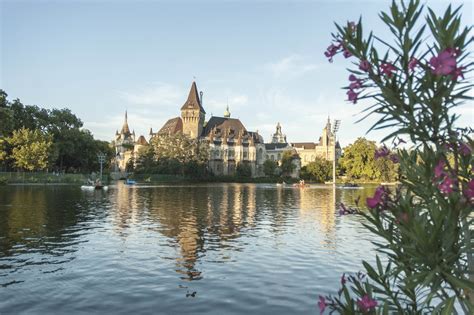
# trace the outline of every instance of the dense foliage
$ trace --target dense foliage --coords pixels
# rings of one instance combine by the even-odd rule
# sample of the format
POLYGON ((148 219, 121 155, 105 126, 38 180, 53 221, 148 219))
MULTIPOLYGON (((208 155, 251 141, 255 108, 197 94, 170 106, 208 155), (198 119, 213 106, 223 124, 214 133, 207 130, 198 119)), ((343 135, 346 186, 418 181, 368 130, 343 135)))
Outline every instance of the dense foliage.
POLYGON ((263 167, 263 171, 266 176, 275 176, 278 166, 277 162, 268 159, 264 161, 263 167))
POLYGON ((159 135, 152 138, 149 145, 141 150, 138 155, 136 162, 135 172, 138 174, 158 174, 181 175, 198 178, 207 175, 207 164, 209 152, 207 144, 190 138, 183 134, 175 134, 173 135, 159 135))
POLYGON ((301 168, 300 177, 305 180, 314 182, 323 183, 327 181, 332 179, 332 162, 324 159, 320 157, 316 157, 315 161, 309 163, 301 168))
POLYGON ((33 105, 24 105, 18 99, 8 102, 6 93, 0 89, 0 147, 0 163, 4 170, 20 169, 27 170, 49 169, 57 171, 82 172, 96 171, 98 167, 97 152, 103 152, 107 154, 107 163, 112 159, 114 152, 107 142, 94 139, 90 132, 82 128, 83 124, 81 120, 68 109, 46 109, 33 105), (32 145, 41 134, 49 139, 52 144, 41 147, 46 150, 36 151, 41 154, 41 161, 45 154, 47 163, 37 163, 30 158, 31 151, 20 145, 17 139, 21 133, 24 142, 32 145))
MULTIPOLYGON (((364 226, 377 236, 376 249, 384 255, 383 260, 377 256, 375 265, 364 262, 366 274, 342 275, 340 292, 334 296, 320 296, 318 304, 322 313, 327 308, 340 314, 439 314, 474 313, 473 248, 472 226, 473 222, 474 187, 471 131, 455 126, 458 116, 452 111, 467 99, 473 86, 467 75, 472 70, 468 48, 473 39, 469 36, 472 26, 462 28, 460 11, 449 8, 439 17, 429 8, 425 20, 420 20, 425 8, 415 0, 406 4, 393 2, 389 12, 379 14, 393 35, 393 40, 383 40, 371 33, 364 38, 362 23, 349 22, 345 27, 337 26, 338 32, 325 54, 331 60, 340 52, 358 68, 349 70, 348 100, 354 103, 363 98, 372 100, 374 104, 365 110, 368 115, 378 114, 379 119, 371 129, 393 128, 385 139, 393 139, 396 145, 400 142, 399 137, 409 138, 411 147, 399 148, 396 159, 399 163, 402 186, 394 191, 381 186, 366 202, 369 211, 356 211, 342 206, 341 213, 360 213, 368 221, 364 226), (379 53, 380 47, 384 48, 384 54, 379 53)), ((386 147, 375 152, 378 157, 388 157, 386 147)))
POLYGON ((293 163, 294 158, 293 156, 293 152, 289 150, 283 152, 280 165, 281 172, 282 176, 291 176, 291 174, 297 166, 293 163))
MULTIPOLYGON (((345 147, 343 155, 338 162, 343 174, 350 180, 379 181, 395 181, 398 177, 398 164, 387 158, 378 158, 375 154, 378 149, 374 141, 370 141, 364 138, 358 138, 354 143, 345 147)), ((388 154, 394 155, 388 151, 388 154)))

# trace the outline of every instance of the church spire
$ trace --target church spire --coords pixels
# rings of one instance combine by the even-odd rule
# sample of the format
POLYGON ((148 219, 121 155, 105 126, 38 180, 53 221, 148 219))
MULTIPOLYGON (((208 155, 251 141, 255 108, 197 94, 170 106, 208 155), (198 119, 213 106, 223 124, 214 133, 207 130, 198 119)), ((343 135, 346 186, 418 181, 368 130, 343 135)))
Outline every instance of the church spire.
POLYGON ((180 110, 193 109, 199 109, 200 111, 201 112, 205 114, 205 110, 202 106, 195 81, 193 81, 187 100, 183 105, 180 110))
POLYGON ((224 117, 226 118, 230 118, 231 114, 229 110, 228 100, 227 99, 227 104, 226 109, 224 113, 224 117))
POLYGON ((121 134, 130 134, 130 130, 128 124, 128 115, 126 110, 125 115, 125 120, 121 130, 121 134))

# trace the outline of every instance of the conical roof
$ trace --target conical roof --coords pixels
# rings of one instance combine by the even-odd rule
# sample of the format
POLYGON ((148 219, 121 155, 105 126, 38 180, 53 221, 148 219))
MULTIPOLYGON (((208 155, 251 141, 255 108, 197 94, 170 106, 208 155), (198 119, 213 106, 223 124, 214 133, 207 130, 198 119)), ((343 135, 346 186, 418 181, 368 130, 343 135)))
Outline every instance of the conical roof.
POLYGON ((127 114, 127 110, 125 113, 125 120, 121 130, 121 134, 131 135, 130 130, 128 124, 127 117, 128 119, 127 114))
POLYGON ((181 110, 192 109, 199 109, 201 113, 205 113, 205 111, 200 101, 197 88, 196 83, 193 81, 187 100, 181 108, 181 110))

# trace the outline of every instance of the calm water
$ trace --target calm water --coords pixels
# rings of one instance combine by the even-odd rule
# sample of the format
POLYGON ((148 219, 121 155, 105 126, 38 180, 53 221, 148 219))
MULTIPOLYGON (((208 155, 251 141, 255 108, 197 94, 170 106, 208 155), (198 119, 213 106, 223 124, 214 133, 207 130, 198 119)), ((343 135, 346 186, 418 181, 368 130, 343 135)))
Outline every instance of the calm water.
POLYGON ((369 234, 360 224, 361 218, 356 216, 339 216, 334 206, 334 199, 353 205, 356 198, 373 194, 372 187, 361 190, 337 190, 335 198, 330 187, 298 189, 292 188, 278 188, 273 185, 227 184, 128 187, 119 183, 106 191, 83 191, 73 186, 0 186, 0 313, 64 314, 83 313, 238 314, 317 314, 317 295, 336 292, 341 273, 361 270, 361 259, 372 260, 373 252, 369 234))

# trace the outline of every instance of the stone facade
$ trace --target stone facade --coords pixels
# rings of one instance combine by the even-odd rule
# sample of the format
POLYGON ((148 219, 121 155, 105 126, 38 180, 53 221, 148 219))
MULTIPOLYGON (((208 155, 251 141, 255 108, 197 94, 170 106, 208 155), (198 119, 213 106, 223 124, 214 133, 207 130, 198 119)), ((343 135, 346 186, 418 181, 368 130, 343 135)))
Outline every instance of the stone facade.
MULTIPOLYGON (((192 139, 207 143, 209 147, 209 159, 208 166, 210 171, 216 175, 234 175, 239 164, 250 166, 252 177, 263 176, 263 163, 268 159, 276 162, 280 165, 284 151, 291 151, 293 155, 293 162, 295 166, 292 177, 298 178, 301 167, 320 157, 330 161, 334 160, 334 148, 337 160, 341 154, 341 149, 331 129, 331 123, 329 119, 317 143, 310 142, 288 143, 286 136, 282 132, 281 123, 277 124, 275 133, 271 137, 271 143, 265 143, 261 135, 257 132, 249 131, 239 119, 232 118, 228 106, 225 111, 223 117, 213 116, 206 123, 205 119, 206 113, 202 104, 202 91, 199 95, 195 81, 193 82, 187 99, 181 108, 181 115, 170 119, 155 133, 151 128, 149 133, 150 139, 162 135, 171 135, 179 133, 185 134, 192 139)), ((138 156, 139 150, 148 144, 144 136, 135 139, 135 132, 130 132, 126 111, 125 120, 120 133, 117 130, 114 142, 116 153, 115 163, 116 171, 124 172, 128 161, 138 156)))
POLYGON ((334 151, 335 149, 336 160, 340 158, 341 154, 341 148, 339 143, 336 139, 331 129, 331 123, 329 117, 326 124, 322 131, 322 134, 317 143, 307 142, 291 143, 291 145, 297 152, 301 159, 301 165, 305 166, 309 163, 315 161, 316 157, 320 157, 329 161, 334 161, 334 151))
POLYGON ((291 151, 293 158, 292 162, 295 166, 293 171, 290 177, 298 178, 301 168, 301 161, 299 156, 294 148, 287 142, 286 137, 282 132, 280 123, 278 121, 276 128, 276 132, 271 136, 272 140, 271 143, 266 143, 265 146, 266 153, 264 158, 276 162, 280 166, 284 151, 291 151))
POLYGON ((114 171, 122 173, 126 171, 126 167, 129 160, 134 158, 138 156, 139 150, 148 144, 144 136, 140 136, 137 140, 135 135, 135 131, 130 132, 130 129, 128 123, 128 116, 126 111, 124 123, 120 132, 116 131, 115 139, 113 141, 115 149, 114 171))

